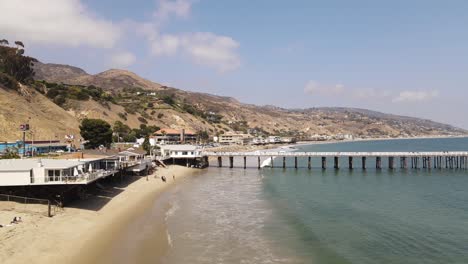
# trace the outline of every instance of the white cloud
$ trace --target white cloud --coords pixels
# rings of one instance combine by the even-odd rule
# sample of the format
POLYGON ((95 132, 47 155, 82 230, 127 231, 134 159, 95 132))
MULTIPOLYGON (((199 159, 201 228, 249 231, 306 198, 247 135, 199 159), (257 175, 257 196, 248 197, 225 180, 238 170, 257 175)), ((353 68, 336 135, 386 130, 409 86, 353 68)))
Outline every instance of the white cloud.
POLYGON ((126 52, 121 52, 115 53, 111 55, 110 64, 111 67, 120 68, 125 68, 133 64, 136 60, 136 58, 132 53, 128 52, 124 51, 126 52))
POLYGON ((316 94, 328 96, 334 96, 343 94, 345 92, 344 85, 340 84, 337 84, 332 86, 322 85, 317 82, 313 80, 309 80, 311 81, 308 81, 306 85, 305 84, 304 92, 308 94, 316 94))
POLYGON ((189 57, 197 64, 209 66, 216 69, 221 72, 224 72, 236 69, 240 66, 240 59, 236 51, 240 44, 230 37, 217 35, 209 32, 196 32, 177 35, 162 35, 157 37, 152 41, 151 50, 152 54, 156 56, 167 55, 174 55, 180 53, 189 57))
POLYGON ((155 56, 174 56, 181 55, 189 58, 197 64, 207 66, 215 69, 220 72, 224 72, 237 69, 241 63, 237 50, 240 44, 232 38, 227 36, 218 35, 211 32, 197 32, 174 34, 168 34, 161 31, 162 25, 170 20, 172 16, 185 18, 189 16, 191 9, 192 1, 182 0, 171 1, 167 0, 160 0, 158 8, 154 13, 155 20, 140 24, 138 32, 147 38, 150 48, 151 54, 155 56))
POLYGON ((182 46, 184 50, 196 63, 213 67, 222 72, 237 69, 240 65, 240 59, 235 50, 239 47, 239 43, 229 37, 217 35, 209 32, 196 32, 198 33, 187 34, 182 37, 182 46))
POLYGON ((179 17, 186 18, 189 16, 191 9, 192 1, 184 0, 177 0, 173 1, 169 0, 158 0, 158 7, 153 15, 158 24, 161 24, 169 20, 172 15, 179 17))
POLYGON ((96 17, 78 0, 0 0, 0 9, 2 13, 0 17, 0 30, 2 37, 14 40, 21 40, 28 43, 52 44, 70 46, 88 46, 102 48, 110 48, 114 46, 119 38, 120 34, 119 28, 110 21, 102 19, 96 17))
POLYGON ((151 50, 152 54, 156 56, 165 55, 172 55, 176 54, 178 50, 181 43, 181 39, 179 36, 169 35, 162 35, 164 36, 157 37, 156 36, 154 40, 152 40, 151 50))
POLYGON ((407 90, 399 93, 400 94, 391 101, 396 102, 421 102, 430 100, 439 95, 439 92, 436 90, 431 90, 423 91, 425 90, 413 91, 407 90))

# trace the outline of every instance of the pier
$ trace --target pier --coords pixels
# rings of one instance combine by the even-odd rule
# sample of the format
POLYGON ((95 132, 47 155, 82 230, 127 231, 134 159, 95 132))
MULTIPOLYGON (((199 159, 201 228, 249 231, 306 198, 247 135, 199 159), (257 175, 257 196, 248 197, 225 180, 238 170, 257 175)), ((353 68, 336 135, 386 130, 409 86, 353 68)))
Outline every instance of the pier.
POLYGON ((247 168, 247 160, 254 160, 258 169, 265 167, 274 167, 279 165, 283 168, 292 167, 296 169, 299 168, 298 161, 300 157, 306 164, 304 167, 311 169, 313 165, 312 159, 318 159, 318 166, 324 169, 328 168, 327 160, 333 160, 333 168, 338 170, 344 164, 339 161, 347 159, 348 169, 353 169, 355 166, 354 160, 360 160, 360 167, 365 170, 369 159, 375 160, 375 168, 379 170, 384 168, 384 160, 388 169, 393 170, 398 167, 397 160, 401 169, 468 169, 468 151, 427 152, 270 152, 266 151, 246 152, 215 152, 203 151, 199 154, 207 159, 212 158, 217 159, 218 167, 223 167, 223 158, 228 160, 228 167, 233 169, 235 158, 240 158, 243 163, 243 169, 247 168), (268 165, 262 163, 261 159, 270 161, 268 165))

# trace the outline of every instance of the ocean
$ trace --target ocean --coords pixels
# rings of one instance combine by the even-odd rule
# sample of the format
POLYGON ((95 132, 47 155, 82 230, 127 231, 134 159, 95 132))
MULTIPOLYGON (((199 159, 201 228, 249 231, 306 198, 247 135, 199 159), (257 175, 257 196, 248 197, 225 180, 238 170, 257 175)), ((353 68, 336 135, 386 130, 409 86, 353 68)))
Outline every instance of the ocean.
MULTIPOLYGON (((313 169, 307 170, 307 160, 299 160, 300 169, 282 168, 282 160, 275 163, 278 168, 265 168, 258 170, 253 166, 245 170, 239 166, 233 169, 210 167, 161 195, 144 218, 146 222, 143 238, 137 241, 135 247, 151 251, 156 247, 147 236, 153 236, 155 232, 150 230, 153 217, 163 217, 164 228, 159 228, 160 232, 166 232, 167 246, 161 259, 146 258, 145 263, 320 263, 328 264, 423 263, 468 263, 468 170, 456 169, 405 169, 388 170, 383 158, 383 170, 376 170, 374 161, 368 158, 368 167, 365 171, 360 168, 360 160, 355 160, 355 169, 349 171, 346 160, 342 158, 339 170, 335 170, 330 159, 327 170, 322 170, 319 159, 313 159, 313 169)), ((423 139, 368 141, 301 146, 297 146, 297 151, 431 151, 468 150, 468 138, 448 138, 444 139, 423 139)), ((292 160, 288 160, 292 167, 292 160)))

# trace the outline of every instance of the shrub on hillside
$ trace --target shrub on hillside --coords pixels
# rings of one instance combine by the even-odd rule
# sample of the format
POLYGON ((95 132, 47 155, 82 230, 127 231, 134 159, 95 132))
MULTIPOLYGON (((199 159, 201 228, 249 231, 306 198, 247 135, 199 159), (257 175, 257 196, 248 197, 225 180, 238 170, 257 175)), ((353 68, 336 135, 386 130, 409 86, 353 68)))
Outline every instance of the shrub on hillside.
POLYGON ((7 88, 15 90, 19 90, 19 85, 17 81, 15 79, 8 75, 0 72, 0 85, 1 85, 7 88))
POLYGON ((146 119, 145 118, 140 116, 139 118, 138 116, 138 119, 141 123, 146 124, 148 123, 146 119))
POLYGON ((127 118, 125 114, 123 113, 118 113, 118 115, 121 119, 126 120, 127 120, 127 118))

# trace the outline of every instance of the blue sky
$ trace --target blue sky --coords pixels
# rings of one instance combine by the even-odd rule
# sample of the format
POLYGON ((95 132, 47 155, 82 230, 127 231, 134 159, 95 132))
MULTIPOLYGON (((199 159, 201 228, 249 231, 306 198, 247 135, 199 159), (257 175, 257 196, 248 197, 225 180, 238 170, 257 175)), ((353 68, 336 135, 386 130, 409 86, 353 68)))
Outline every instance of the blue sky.
POLYGON ((348 1, 344 0, 312 1, 253 1, 177 0, 141 1, 107 0, 103 1, 83 0, 24 0, 10 1, 0 0, 0 8, 10 15, 0 17, 0 32, 5 32, 5 38, 23 40, 27 46, 28 53, 45 62, 63 63, 81 67, 90 73, 97 73, 110 68, 127 69, 153 81, 183 89, 232 96, 243 102, 263 105, 268 104, 291 108, 326 106, 342 106, 366 108, 386 112, 427 118, 468 128, 468 119, 462 115, 468 110, 465 101, 468 91, 468 2, 456 0, 446 1, 419 0, 403 1, 348 1), (15 16, 21 12, 24 17, 15 16))

